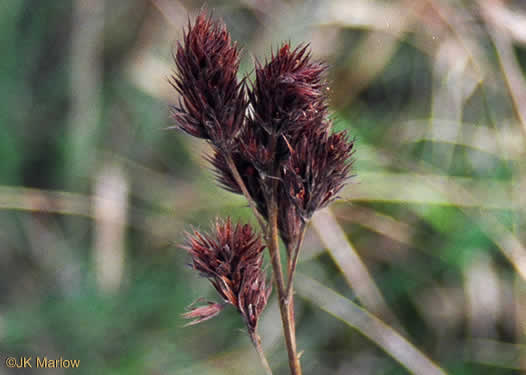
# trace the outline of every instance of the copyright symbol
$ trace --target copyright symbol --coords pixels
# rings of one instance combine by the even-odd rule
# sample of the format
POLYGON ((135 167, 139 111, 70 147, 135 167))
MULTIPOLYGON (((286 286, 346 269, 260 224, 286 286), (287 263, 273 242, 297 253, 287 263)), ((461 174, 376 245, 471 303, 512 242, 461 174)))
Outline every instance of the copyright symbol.
POLYGON ((7 357, 5 361, 7 367, 10 368, 14 368, 16 365, 16 358, 12 357, 7 357))

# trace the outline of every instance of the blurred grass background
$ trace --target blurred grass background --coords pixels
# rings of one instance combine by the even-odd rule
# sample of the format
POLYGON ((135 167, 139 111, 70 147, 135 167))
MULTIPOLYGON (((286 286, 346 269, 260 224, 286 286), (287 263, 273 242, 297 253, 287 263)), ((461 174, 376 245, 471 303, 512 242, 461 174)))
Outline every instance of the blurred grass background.
MULTIPOLYGON (((233 37, 244 48, 243 73, 251 73, 253 58, 263 59, 284 40, 311 42, 314 57, 329 61, 335 129, 348 129, 357 140, 353 179, 338 202, 312 220, 299 267, 300 277, 296 306, 298 338, 305 374, 397 374, 418 373, 401 365, 403 353, 382 350, 391 337, 386 326, 380 326, 373 338, 366 338, 368 327, 345 317, 347 306, 362 306, 395 329, 449 374, 526 374, 526 3, 521 0, 392 0, 277 1, 273 0, 207 1, 207 6, 226 22, 233 37), (326 286, 338 292, 340 299, 323 300, 326 286)), ((201 1, 151 0, 106 1, 102 0, 43 1, 3 0, 0 5, 0 355, 43 355, 81 360, 79 370, 9 370, 0 365, 0 374, 22 373, 137 374, 262 374, 238 314, 229 308, 214 320, 186 329, 180 315, 198 297, 216 298, 210 286, 187 268, 188 256, 177 247, 190 224, 205 228, 217 214, 254 221, 242 198, 219 190, 202 156, 208 146, 164 127, 171 125, 167 108, 178 100, 167 80, 174 66, 170 55, 187 22, 203 5, 201 1)), ((287 374, 287 364, 275 300, 269 304, 260 329, 275 374, 287 374)))

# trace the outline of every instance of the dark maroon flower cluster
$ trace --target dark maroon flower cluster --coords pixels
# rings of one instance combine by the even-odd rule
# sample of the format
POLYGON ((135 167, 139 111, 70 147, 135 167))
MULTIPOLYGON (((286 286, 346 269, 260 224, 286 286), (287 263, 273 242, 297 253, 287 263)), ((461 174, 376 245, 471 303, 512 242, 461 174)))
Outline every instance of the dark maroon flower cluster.
MULTIPOLYGON (((239 50, 222 23, 211 19, 205 12, 201 12, 194 23, 189 25, 184 35, 184 41, 178 44, 175 56, 177 70, 170 81, 181 97, 179 104, 171 109, 176 127, 193 136, 207 140, 213 147, 213 153, 209 158, 219 183, 225 189, 246 196, 266 235, 281 303, 290 296, 281 273, 277 230, 285 243, 289 255, 288 272, 290 286, 305 225, 317 209, 324 207, 335 199, 349 177, 353 144, 344 131, 332 134, 327 103, 328 85, 325 77, 326 65, 312 60, 308 45, 292 48, 286 42, 264 63, 256 62, 255 79, 251 85, 245 85, 246 78, 238 80, 239 50)), ((204 234, 194 231, 185 246, 193 258, 193 268, 209 279, 222 298, 222 303, 210 302, 183 315, 194 320, 189 324, 195 324, 216 316, 226 304, 234 305, 243 316, 254 343, 258 342, 256 331, 258 319, 267 302, 270 291, 262 266, 262 255, 264 248, 260 239, 248 225, 234 225, 228 220, 223 222, 218 221, 212 234, 204 234)), ((279 313, 288 314, 286 306, 279 313)), ((293 354, 288 360, 297 361, 293 354)))
POLYGON ((317 209, 322 208, 335 199, 349 177, 353 144, 343 132, 330 135, 331 122, 328 118, 327 93, 329 89, 325 78, 326 66, 312 60, 307 44, 293 49, 286 43, 264 63, 256 63, 254 83, 249 87, 237 81, 236 76, 239 65, 239 54, 223 24, 212 20, 203 11, 186 32, 184 44, 178 46, 176 56, 178 71, 173 80, 173 84, 182 96, 182 102, 173 112, 178 127, 192 135, 209 140, 216 147, 210 159, 220 185, 233 193, 242 193, 228 161, 232 160, 262 218, 269 219, 268 207, 271 196, 278 197, 279 207, 278 225, 282 239, 289 245, 297 241, 301 228, 317 209))
MULTIPOLYGON (((209 234, 202 234, 196 231, 188 235, 187 242, 184 247, 190 254, 193 260, 192 267, 209 280, 220 295, 225 303, 235 306, 243 317, 250 333, 255 332, 259 316, 265 308, 271 289, 266 280, 265 273, 262 268, 264 246, 259 236, 254 233, 249 225, 232 224, 230 218, 223 222, 218 220, 215 225, 215 230, 209 234)), ((216 316, 221 310, 224 305, 210 302, 206 305, 196 308, 183 315, 187 318, 197 318, 191 324, 196 324, 216 316)))
POLYGON ((182 96, 178 106, 172 107, 172 113, 178 127, 191 135, 208 140, 221 149, 229 149, 243 125, 247 103, 245 96, 244 81, 237 81, 237 75, 239 64, 239 51, 235 43, 233 44, 224 24, 214 21, 203 12, 198 17, 194 25, 189 25, 182 44, 178 44, 175 59, 179 74, 173 76, 170 83, 182 96))
MULTIPOLYGON (((335 199, 348 178, 351 165, 350 160, 353 150, 353 142, 348 139, 345 132, 330 134, 331 123, 328 119, 327 96, 328 86, 323 77, 326 67, 311 60, 304 46, 292 50, 286 43, 264 66, 258 65, 256 69, 256 81, 248 97, 253 111, 247 115, 246 124, 238 140, 238 146, 233 153, 233 158, 247 188, 256 203, 261 214, 267 219, 267 202, 276 180, 279 199, 279 212, 278 223, 282 239, 288 244, 296 242, 302 226, 319 209, 324 207, 335 199)), ((233 192, 242 193, 219 149, 212 159, 220 185, 233 192)))

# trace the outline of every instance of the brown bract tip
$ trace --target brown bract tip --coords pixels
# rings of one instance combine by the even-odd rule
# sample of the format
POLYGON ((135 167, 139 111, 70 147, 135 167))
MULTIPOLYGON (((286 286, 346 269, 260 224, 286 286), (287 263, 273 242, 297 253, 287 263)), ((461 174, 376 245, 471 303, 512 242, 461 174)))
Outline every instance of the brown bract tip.
POLYGON ((220 313, 224 306, 224 305, 218 303, 212 302, 208 302, 207 305, 200 306, 192 309, 186 313, 181 315, 186 319, 194 319, 194 320, 186 324, 185 327, 195 325, 208 320, 216 316, 220 313))

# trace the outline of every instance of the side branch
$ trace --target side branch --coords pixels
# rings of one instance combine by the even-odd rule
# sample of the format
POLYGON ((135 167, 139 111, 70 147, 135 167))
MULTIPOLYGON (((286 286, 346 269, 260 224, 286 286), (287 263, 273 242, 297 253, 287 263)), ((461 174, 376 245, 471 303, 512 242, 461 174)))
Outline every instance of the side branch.
POLYGON ((307 225, 304 222, 301 227, 299 236, 295 246, 290 254, 288 261, 288 280, 285 293, 286 298, 290 301, 292 298, 293 284, 293 280, 298 260, 301 247, 303 243, 307 225))

